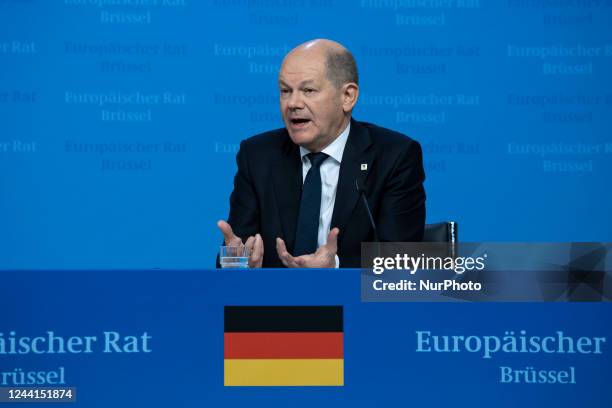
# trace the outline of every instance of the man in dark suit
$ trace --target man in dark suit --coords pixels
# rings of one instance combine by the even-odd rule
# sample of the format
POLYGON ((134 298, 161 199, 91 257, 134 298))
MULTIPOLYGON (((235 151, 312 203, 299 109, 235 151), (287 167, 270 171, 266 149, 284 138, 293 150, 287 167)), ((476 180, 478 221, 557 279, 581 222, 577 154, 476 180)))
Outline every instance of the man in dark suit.
POLYGON ((370 124, 355 121, 350 117, 359 95, 357 68, 353 56, 340 44, 327 40, 314 40, 301 45, 290 52, 284 59, 279 76, 281 111, 286 127, 255 136, 242 142, 237 157, 238 168, 230 201, 230 214, 227 222, 219 220, 218 225, 223 234, 226 245, 246 245, 250 251, 250 267, 359 267, 361 243, 375 240, 413 242, 422 240, 425 218, 425 193, 423 187, 424 175, 420 145, 402 134, 370 124), (376 235, 360 194, 365 195, 371 209, 377 231, 376 235))

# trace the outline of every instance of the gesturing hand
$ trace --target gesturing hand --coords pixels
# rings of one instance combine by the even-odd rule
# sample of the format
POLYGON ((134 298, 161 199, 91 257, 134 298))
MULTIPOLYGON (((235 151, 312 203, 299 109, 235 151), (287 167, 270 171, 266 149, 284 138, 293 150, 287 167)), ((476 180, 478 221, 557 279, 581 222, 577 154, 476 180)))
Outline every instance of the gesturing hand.
POLYGON ((318 248, 314 254, 308 254, 295 257, 290 254, 287 250, 284 241, 280 238, 276 238, 276 248, 280 259, 285 266, 291 268, 335 268, 336 264, 335 258, 337 253, 337 238, 339 234, 339 228, 333 228, 329 233, 326 244, 318 248))
MULTIPOLYGON (((261 268, 263 263, 264 247, 263 241, 261 236, 259 233, 254 236, 248 237, 245 245, 248 249, 249 253, 249 268, 261 268)), ((226 222, 220 219, 217 224, 223 235, 226 246, 238 246, 243 245, 241 238, 235 235, 230 225, 226 222)))

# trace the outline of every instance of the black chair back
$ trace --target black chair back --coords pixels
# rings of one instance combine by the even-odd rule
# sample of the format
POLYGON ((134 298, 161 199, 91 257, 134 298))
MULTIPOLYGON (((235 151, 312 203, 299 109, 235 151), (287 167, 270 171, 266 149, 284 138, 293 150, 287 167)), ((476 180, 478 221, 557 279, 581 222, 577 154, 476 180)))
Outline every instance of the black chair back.
POLYGON ((423 242, 439 242, 458 243, 458 226, 456 222, 449 221, 451 222, 443 222, 431 224, 426 224, 424 233, 423 242))

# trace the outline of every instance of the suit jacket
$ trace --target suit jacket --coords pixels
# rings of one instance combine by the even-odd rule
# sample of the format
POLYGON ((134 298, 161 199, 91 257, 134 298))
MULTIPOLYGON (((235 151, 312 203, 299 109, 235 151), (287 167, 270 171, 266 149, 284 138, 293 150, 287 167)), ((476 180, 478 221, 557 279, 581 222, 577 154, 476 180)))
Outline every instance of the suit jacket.
MULTIPOLYGON (((425 192, 423 187, 424 175, 421 146, 417 142, 399 133, 367 123, 351 120, 351 127, 341 163, 331 227, 339 227, 338 252, 341 267, 360 267, 361 242, 370 242, 374 240, 374 234, 364 204, 356 187, 356 179, 364 190, 376 224, 380 241, 404 242, 417 242, 422 240, 425 220, 425 192)), ((234 189, 230 198, 230 212, 228 220, 234 231, 245 242, 248 237, 260 233, 264 242, 263 267, 284 267, 277 255, 275 238, 280 237, 285 241, 288 251, 293 252, 303 179, 299 147, 292 142, 286 129, 282 128, 254 136, 242 142, 237 157, 238 168, 234 181, 234 189)))

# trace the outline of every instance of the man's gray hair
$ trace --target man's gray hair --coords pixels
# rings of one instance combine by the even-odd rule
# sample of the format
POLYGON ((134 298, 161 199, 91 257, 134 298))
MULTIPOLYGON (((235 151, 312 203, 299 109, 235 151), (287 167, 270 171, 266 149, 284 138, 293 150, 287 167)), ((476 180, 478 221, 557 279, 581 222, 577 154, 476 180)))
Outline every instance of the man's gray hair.
POLYGON ((327 78, 338 88, 347 83, 353 83, 358 84, 359 80, 357 66, 354 57, 348 50, 345 49, 340 51, 336 50, 328 50, 326 57, 327 78))

